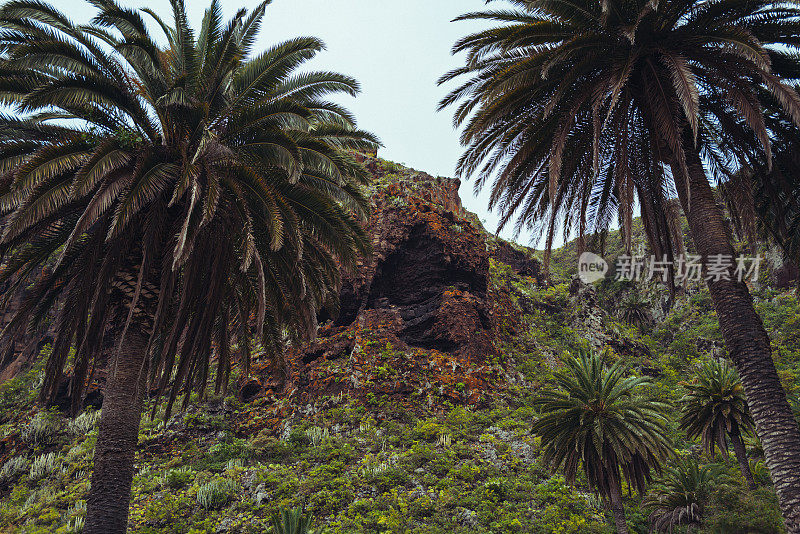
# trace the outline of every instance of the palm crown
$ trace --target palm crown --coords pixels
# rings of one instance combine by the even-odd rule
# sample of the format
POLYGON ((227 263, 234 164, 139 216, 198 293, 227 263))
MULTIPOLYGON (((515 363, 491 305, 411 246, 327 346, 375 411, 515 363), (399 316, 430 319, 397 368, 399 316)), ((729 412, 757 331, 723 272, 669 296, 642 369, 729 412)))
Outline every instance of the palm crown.
POLYGON ((21 311, 5 331, 7 340, 16 331, 41 324, 54 310, 56 335, 44 394, 53 392, 71 347, 75 348, 72 402, 78 399, 91 359, 99 353, 109 310, 118 309, 123 336, 146 316, 150 377, 165 389, 177 367, 170 403, 183 385, 205 388, 211 350, 218 352, 217 388, 226 384, 231 362, 230 346, 235 339, 246 372, 251 327, 267 349, 275 349, 287 338, 313 331, 318 307, 334 301, 340 266, 349 267, 369 246, 358 220, 367 204, 359 186, 367 179, 364 171, 344 150, 375 147, 378 139, 357 129, 350 112, 325 98, 332 93, 358 93, 357 81, 332 72, 298 72, 298 68, 324 47, 317 38, 297 38, 249 57, 268 0, 224 22, 218 0, 212 1, 197 36, 188 25, 183 0, 171 0, 174 21, 169 25, 149 10, 132 11, 111 0, 91 0, 100 11, 89 26, 77 26, 54 8, 34 0, 7 2, 0 12, 0 96, 19 113, 0 117, 3 229, 1 278, 19 292, 33 281, 21 311), (164 47, 147 31, 147 16, 164 32, 164 47))
POLYGON ((770 159, 770 129, 782 115, 763 111, 779 110, 800 124, 800 97, 788 83, 800 77, 792 51, 800 42, 800 10, 776 0, 698 2, 694 0, 647 1, 641 0, 511 0, 519 8, 467 14, 458 18, 500 21, 502 25, 467 36, 455 44, 454 51, 467 53, 466 65, 445 75, 441 82, 468 77, 442 101, 441 108, 460 103, 453 120, 464 127, 462 142, 468 148, 459 163, 460 175, 476 175, 476 190, 493 178, 491 205, 502 211, 501 227, 517 216, 517 230, 528 226, 545 234, 548 251, 561 220, 566 234, 576 231, 581 244, 586 234, 606 228, 617 212, 629 240, 634 203, 638 199, 645 229, 655 254, 671 256, 683 246, 674 208, 668 201, 675 188, 687 188, 687 146, 699 147, 710 166, 724 176, 735 162, 748 162, 760 152, 770 159), (672 167, 673 180, 663 169, 663 162, 672 167))
POLYGON ((717 465, 699 465, 696 460, 689 458, 677 458, 674 463, 666 468, 664 475, 651 489, 643 502, 643 506, 651 509, 650 519, 653 530, 673 532, 673 528, 685 525, 696 525, 701 523, 705 506, 708 502, 716 478, 720 475, 721 471, 717 465))
POLYGON ((543 392, 537 403, 541 406, 543 414, 534 425, 534 431, 541 436, 544 462, 557 469, 562 467, 568 481, 573 482, 581 465, 590 486, 606 498, 612 498, 612 493, 620 491, 623 478, 633 488, 642 493, 650 478, 652 468, 659 469, 662 461, 670 452, 665 415, 666 405, 641 396, 639 389, 649 381, 647 377, 626 376, 627 369, 619 362, 607 369, 601 356, 584 352, 566 360, 564 369, 556 374, 557 389, 543 392))
POLYGON ((727 361, 715 359, 705 363, 698 369, 695 381, 683 384, 686 393, 682 400, 682 416, 680 422, 681 429, 685 430, 690 438, 699 437, 708 451, 713 454, 716 447, 726 452, 728 448, 728 434, 738 436, 753 431, 754 423, 748 409, 743 387, 736 371, 727 361))

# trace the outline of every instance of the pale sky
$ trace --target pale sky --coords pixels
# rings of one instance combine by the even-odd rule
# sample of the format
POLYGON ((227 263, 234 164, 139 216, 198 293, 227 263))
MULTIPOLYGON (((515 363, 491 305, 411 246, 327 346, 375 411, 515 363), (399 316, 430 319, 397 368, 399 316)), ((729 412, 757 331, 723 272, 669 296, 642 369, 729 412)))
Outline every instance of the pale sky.
MULTIPOLYGON (((457 15, 486 8, 483 0, 275 0, 267 10, 256 49, 301 35, 311 35, 321 38, 328 48, 308 65, 313 69, 338 71, 355 77, 362 84, 362 95, 344 101, 355 114, 362 128, 376 133, 384 143, 380 156, 435 175, 452 176, 461 151, 457 132, 452 125, 452 111, 436 112, 437 103, 447 92, 447 88, 435 85, 438 77, 461 64, 463 60, 450 54, 451 46, 458 38, 483 26, 474 22, 451 22, 457 15)), ((460 193, 466 208, 477 213, 491 233, 496 229, 496 216, 487 210, 487 192, 473 197, 471 181, 462 184, 460 193)), ((77 20, 87 21, 94 11, 84 0, 52 0, 55 5, 77 20)), ((167 0, 121 0, 122 4, 132 7, 150 7, 168 19, 171 13, 167 0)), ((192 26, 197 28, 210 0, 186 0, 192 26)), ((232 16, 239 7, 253 8, 259 0, 221 0, 226 16, 232 16)), ((522 236, 519 241, 528 245, 528 236, 522 236)), ((503 232, 503 237, 510 238, 510 232, 503 232)))

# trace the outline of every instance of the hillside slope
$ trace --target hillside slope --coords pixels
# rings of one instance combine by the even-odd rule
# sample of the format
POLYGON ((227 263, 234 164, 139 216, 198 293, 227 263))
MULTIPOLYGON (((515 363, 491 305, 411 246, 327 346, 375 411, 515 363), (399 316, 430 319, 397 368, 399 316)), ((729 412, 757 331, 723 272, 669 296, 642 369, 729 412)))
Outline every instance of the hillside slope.
MULTIPOLYGON (((575 489, 541 463, 539 443, 529 430, 536 414, 531 402, 559 364, 563 353, 581 348, 610 348, 610 358, 625 360, 632 372, 654 376, 653 392, 665 401, 678 402, 681 384, 700 361, 724 352, 710 301, 702 287, 689 289, 666 314, 634 328, 618 318, 618 303, 637 291, 656 309, 659 290, 611 282, 592 287, 567 279, 555 286, 544 285, 533 251, 488 235, 475 215, 462 209, 456 180, 435 177, 375 158, 364 157, 373 175, 370 230, 375 254, 344 280, 340 310, 322 316, 318 339, 289 351, 278 361, 258 360, 250 377, 235 376, 239 388, 226 398, 190 399, 190 408, 166 421, 145 421, 141 427, 130 531, 137 533, 268 533, 271 514, 281 507, 305 505, 320 532, 473 533, 611 533, 602 503, 588 493, 580 479, 575 489)), ((0 385, 0 532, 78 532, 96 433, 96 413, 90 409, 74 421, 56 410, 45 411, 34 404, 42 357, 32 367, 0 385)), ((702 532, 782 532, 776 501, 759 459, 757 442, 748 443, 763 487, 750 493, 732 462, 727 463, 728 480, 713 491, 702 532)), ((777 361, 788 388, 796 395, 800 366, 800 306, 794 294, 764 286, 756 291, 758 307, 774 340, 777 361)), ((640 497, 629 496, 626 503, 632 532, 648 532, 647 511, 639 508, 640 497)), ((674 427, 676 449, 698 455, 696 444, 687 442, 674 427)))

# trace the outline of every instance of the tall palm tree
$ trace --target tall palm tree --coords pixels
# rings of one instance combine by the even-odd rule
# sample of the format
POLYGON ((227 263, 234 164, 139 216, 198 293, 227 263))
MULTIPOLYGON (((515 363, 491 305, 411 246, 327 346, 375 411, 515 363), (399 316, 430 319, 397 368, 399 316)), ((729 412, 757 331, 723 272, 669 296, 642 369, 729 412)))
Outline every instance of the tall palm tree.
POLYGON ((742 473, 751 488, 756 487, 750 468, 742 435, 751 432, 754 426, 745 397, 743 387, 735 369, 726 361, 713 359, 703 364, 698 370, 693 382, 683 384, 686 393, 681 402, 682 408, 680 428, 685 431, 690 439, 700 438, 703 445, 711 455, 717 446, 727 453, 729 437, 742 473))
POLYGON ((708 502, 715 480, 720 474, 719 466, 710 465, 700 466, 693 458, 679 458, 666 468, 663 476, 649 491, 642 503, 644 507, 652 509, 650 514, 651 530, 658 532, 671 532, 675 527, 686 526, 687 534, 695 526, 701 525, 704 509, 708 502))
POLYGON ((773 140, 773 153, 771 165, 762 157, 755 157, 750 165, 743 167, 725 179, 720 188, 738 236, 751 242, 764 242, 777 244, 786 259, 796 267, 800 264, 800 156, 796 149, 800 142, 800 131, 781 132, 777 141, 773 140))
POLYGON ((56 333, 41 395, 54 395, 66 363, 74 367, 70 395, 77 408, 91 367, 102 364, 104 340, 113 339, 84 532, 109 534, 126 531, 136 442, 145 394, 151 387, 168 396, 167 416, 180 392, 205 391, 212 355, 217 362, 216 390, 225 389, 235 359, 247 375, 253 337, 277 358, 284 343, 315 332, 317 309, 335 302, 341 267, 353 267, 358 255, 368 250, 368 240, 359 222, 368 204, 360 186, 368 175, 346 151, 376 147, 377 139, 357 129, 350 112, 325 98, 332 93, 357 94, 357 81, 334 72, 296 72, 324 46, 312 37, 292 39, 252 56, 253 43, 269 0, 224 21, 219 0, 212 0, 197 34, 189 27, 183 0, 170 0, 173 20, 166 22, 147 9, 130 10, 111 0, 90 0, 99 11, 89 26, 76 25, 54 7, 37 0, 11 0, 0 9, 0 98, 17 113, 0 117, 0 153, 2 229, 0 279, 25 301, 2 335, 12 341, 16 332, 53 322, 56 333), (157 39, 146 24, 149 20, 164 35, 157 39))
POLYGON ((579 468, 583 469, 591 489, 603 497, 609 505, 619 534, 628 532, 622 496, 622 480, 641 494, 650 478, 652 469, 660 469, 661 463, 671 452, 666 424, 665 404, 641 396, 639 390, 650 380, 646 377, 626 376, 627 370, 620 361, 607 369, 600 355, 584 352, 565 360, 563 369, 556 373, 557 389, 543 392, 536 402, 541 406, 543 415, 534 423, 533 431, 540 436, 543 450, 543 460, 555 470, 562 469, 568 482, 573 483, 579 468))
POLYGON ((466 14, 459 19, 501 21, 498 26, 461 38, 453 50, 466 53, 466 65, 444 76, 441 82, 464 79, 442 102, 442 108, 459 103, 454 122, 464 127, 462 142, 467 148, 457 167, 461 177, 476 176, 476 189, 492 179, 490 205, 501 210, 501 226, 517 216, 517 228, 529 227, 544 234, 548 251, 559 226, 568 234, 576 229, 580 244, 586 235, 605 229, 617 214, 629 245, 634 209, 638 206, 654 255, 672 260, 681 251, 678 218, 669 201, 677 194, 696 250, 706 261, 719 259, 733 263, 723 274, 707 279, 728 351, 741 376, 789 531, 800 532, 800 434, 771 357, 770 342, 745 283, 733 275, 734 253, 726 224, 709 181, 751 161, 753 146, 771 160, 770 132, 777 112, 800 124, 800 97, 790 83, 800 77, 800 66, 793 55, 800 44, 800 9, 779 0, 661 0, 509 0, 516 8, 466 14))

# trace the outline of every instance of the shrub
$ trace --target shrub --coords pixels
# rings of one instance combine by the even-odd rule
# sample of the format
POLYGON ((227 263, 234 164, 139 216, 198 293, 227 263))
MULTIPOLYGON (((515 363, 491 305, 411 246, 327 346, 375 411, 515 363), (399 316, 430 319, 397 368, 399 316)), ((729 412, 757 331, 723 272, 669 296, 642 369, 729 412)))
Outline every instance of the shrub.
POLYGON ((198 414, 192 414, 186 415, 184 421, 187 429, 208 432, 225 429, 227 427, 227 423, 223 417, 218 415, 210 415, 202 413, 198 414))
POLYGON ((83 531, 85 520, 84 516, 76 516, 78 517, 71 518, 68 522, 66 527, 68 534, 81 534, 83 531))
POLYGON ((41 445, 46 445, 54 443, 60 431, 61 426, 55 415, 44 412, 40 412, 35 416, 23 430, 21 434, 22 440, 27 444, 32 446, 41 445))
POLYGON ((71 534, 81 534, 83 531, 86 510, 87 506, 85 501, 77 501, 74 506, 67 511, 66 533, 71 534))
POLYGON ((426 419, 428 420, 419 421, 414 428, 412 435, 414 439, 430 441, 437 439, 441 435, 447 433, 446 428, 440 424, 434 419, 426 419))
POLYGON ((448 448, 452 445, 452 436, 453 435, 444 433, 439 435, 439 437, 437 441, 437 445, 441 447, 448 448))
POLYGON ((53 473, 59 469, 59 460, 54 451, 46 454, 41 455, 34 460, 30 467, 29 474, 29 478, 33 481, 37 481, 46 477, 53 473))
POLYGON ((209 509, 218 509, 230 502, 238 489, 238 485, 230 479, 221 478, 212 481, 200 487, 197 492, 197 502, 202 508, 209 509))
POLYGON ((242 468, 246 465, 246 460, 242 458, 236 458, 229 460, 226 465, 226 470, 229 470, 238 468, 242 468))
POLYGON ((306 434, 310 442, 313 446, 317 446, 325 440, 329 438, 330 434, 327 428, 324 429, 319 427, 314 426, 306 429, 306 434))
POLYGON ((208 469, 217 470, 226 468, 228 461, 232 459, 240 458, 247 459, 253 456, 253 449, 247 441, 235 438, 229 441, 219 442, 215 444, 209 449, 207 457, 194 468, 199 469, 208 469))
POLYGON ((5 463, 0 470, 0 481, 10 481, 15 479, 20 475, 28 470, 28 462, 26 458, 22 456, 19 456, 12 458, 5 463))
POLYGON ((296 451, 294 447, 285 441, 272 437, 267 437, 262 439, 260 438, 253 445, 253 447, 263 459, 273 462, 282 462, 287 460, 293 456, 296 451))
POLYGON ((76 437, 84 436, 89 433, 99 424, 100 418, 100 411, 86 411, 67 423, 67 429, 70 434, 76 437))
POLYGON ((166 472, 161 478, 161 483, 165 486, 172 489, 177 489, 183 487, 194 478, 194 473, 191 469, 183 467, 185 468, 172 469, 166 472))
POLYGON ((311 444, 311 439, 307 433, 299 429, 293 429, 288 438, 288 442, 293 445, 301 447, 305 447, 311 444))

